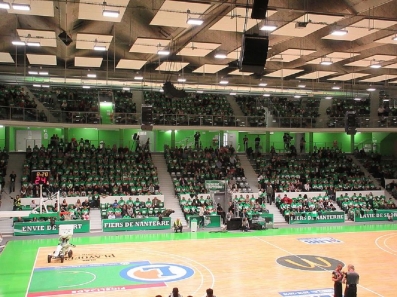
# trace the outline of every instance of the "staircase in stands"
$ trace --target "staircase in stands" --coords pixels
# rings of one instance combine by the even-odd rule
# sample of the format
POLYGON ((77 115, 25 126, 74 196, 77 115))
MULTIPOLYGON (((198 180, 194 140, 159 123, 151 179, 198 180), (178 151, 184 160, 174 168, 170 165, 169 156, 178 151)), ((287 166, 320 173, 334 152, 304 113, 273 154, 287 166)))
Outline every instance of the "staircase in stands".
POLYGON ((157 169, 158 176, 160 188, 160 192, 164 195, 164 205, 166 209, 171 209, 175 211, 171 216, 171 225, 178 217, 184 226, 188 226, 179 203, 179 199, 176 197, 173 183, 170 175, 167 170, 167 166, 164 157, 162 153, 152 153, 152 158, 154 165, 157 169))

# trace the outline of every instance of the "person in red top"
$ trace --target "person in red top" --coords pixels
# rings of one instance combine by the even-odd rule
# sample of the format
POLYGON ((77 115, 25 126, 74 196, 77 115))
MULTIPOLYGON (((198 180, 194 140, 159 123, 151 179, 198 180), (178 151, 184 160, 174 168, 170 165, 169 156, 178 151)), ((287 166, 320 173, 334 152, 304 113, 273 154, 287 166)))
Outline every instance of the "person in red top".
POLYGON ((292 199, 287 196, 287 194, 285 194, 281 201, 282 201, 282 203, 286 204, 290 204, 292 203, 292 199))

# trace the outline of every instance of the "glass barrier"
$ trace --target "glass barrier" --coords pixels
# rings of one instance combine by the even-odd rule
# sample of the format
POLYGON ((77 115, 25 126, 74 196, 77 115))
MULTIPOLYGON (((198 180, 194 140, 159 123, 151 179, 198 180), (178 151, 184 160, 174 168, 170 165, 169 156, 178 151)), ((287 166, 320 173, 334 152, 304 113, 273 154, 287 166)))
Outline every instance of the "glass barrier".
MULTIPOLYGON (((168 114, 153 114, 153 121, 154 125, 180 126, 208 126, 231 127, 261 127, 284 128, 345 128, 345 121, 344 117, 330 117, 325 120, 319 117, 306 117, 298 116, 294 117, 258 116, 240 116, 218 115, 190 115, 168 114)), ((110 122, 116 125, 141 125, 141 114, 137 113, 115 113, 104 116, 108 117, 104 121, 99 111, 77 111, 49 110, 45 112, 42 110, 10 106, 0 106, 0 120, 9 120, 33 122, 65 123, 80 124, 101 124, 104 122, 110 122)), ((382 128, 397 127, 397 116, 377 117, 359 116, 357 119, 357 128, 382 128)))

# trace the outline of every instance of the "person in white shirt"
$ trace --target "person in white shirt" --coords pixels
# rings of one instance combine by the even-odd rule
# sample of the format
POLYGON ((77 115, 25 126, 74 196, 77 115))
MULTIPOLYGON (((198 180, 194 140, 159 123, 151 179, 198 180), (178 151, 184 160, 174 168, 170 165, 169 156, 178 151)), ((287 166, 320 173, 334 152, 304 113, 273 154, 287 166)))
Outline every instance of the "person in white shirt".
POLYGON ((108 219, 115 219, 115 214, 112 212, 111 211, 108 215, 108 219))
POLYGON ((204 205, 202 204, 199 208, 199 226, 202 225, 200 226, 204 227, 204 205))

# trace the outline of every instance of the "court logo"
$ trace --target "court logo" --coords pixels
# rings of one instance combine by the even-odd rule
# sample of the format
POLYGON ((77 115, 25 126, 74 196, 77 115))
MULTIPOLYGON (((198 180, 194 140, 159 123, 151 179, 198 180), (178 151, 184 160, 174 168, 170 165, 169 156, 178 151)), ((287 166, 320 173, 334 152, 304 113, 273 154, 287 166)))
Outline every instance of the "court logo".
POLYGON ((124 278, 132 281, 149 283, 170 282, 177 281, 189 278, 194 275, 194 271, 190 268, 186 266, 174 264, 164 263, 157 263, 153 264, 148 264, 130 267, 123 269, 119 274, 124 278))
POLYGON ((278 258, 276 262, 280 265, 290 268, 299 270, 310 271, 333 271, 338 264, 343 264, 343 262, 339 260, 327 257, 322 256, 306 255, 289 255, 291 256, 286 256, 278 258))
POLYGON ((343 243, 342 241, 334 238, 328 237, 322 237, 318 238, 298 238, 298 240, 304 243, 309 244, 328 244, 343 243))
POLYGON ((303 297, 333 297, 334 295, 334 289, 330 288, 326 288, 328 289, 314 289, 297 291, 279 292, 280 295, 284 297, 292 297, 296 296, 303 297))

